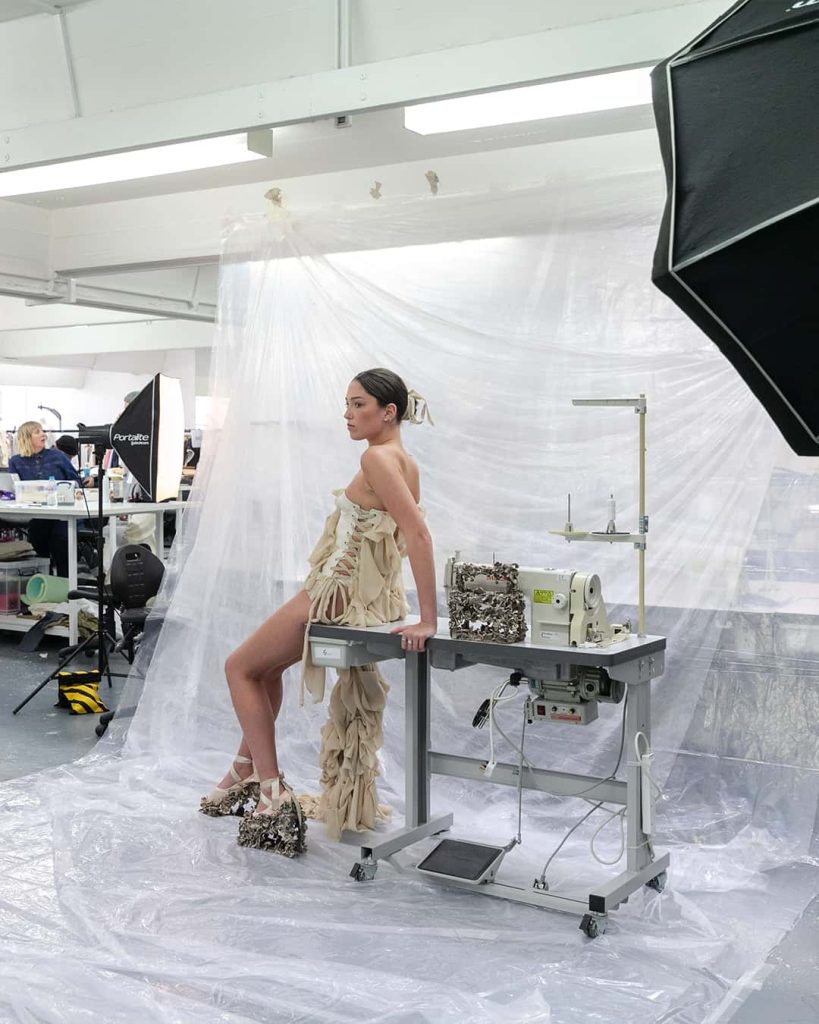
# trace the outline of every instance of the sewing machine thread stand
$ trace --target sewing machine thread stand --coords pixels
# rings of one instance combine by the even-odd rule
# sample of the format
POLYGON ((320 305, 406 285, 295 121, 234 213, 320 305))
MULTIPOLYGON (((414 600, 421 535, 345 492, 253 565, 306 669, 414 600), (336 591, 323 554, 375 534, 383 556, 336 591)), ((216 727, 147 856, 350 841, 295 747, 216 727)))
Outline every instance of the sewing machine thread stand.
POLYGON ((637 399, 572 399, 572 406, 631 407, 639 417, 638 461, 639 489, 638 530, 636 534, 608 530, 614 524, 613 517, 609 516, 609 523, 605 531, 585 531, 575 529, 571 521, 571 496, 569 495, 567 521, 563 530, 549 530, 551 534, 563 536, 567 542, 575 541, 618 542, 632 543, 638 552, 638 637, 645 637, 645 567, 646 537, 648 530, 649 518, 645 510, 646 417, 647 405, 645 394, 641 393, 637 399))

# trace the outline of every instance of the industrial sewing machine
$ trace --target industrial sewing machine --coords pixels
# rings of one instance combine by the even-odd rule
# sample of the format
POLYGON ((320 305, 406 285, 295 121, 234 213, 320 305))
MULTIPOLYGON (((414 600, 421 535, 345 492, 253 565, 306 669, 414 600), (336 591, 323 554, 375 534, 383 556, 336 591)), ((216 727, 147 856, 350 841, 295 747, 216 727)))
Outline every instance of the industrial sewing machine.
MULTIPOLYGON (((600 582, 598 575, 576 571, 525 567, 497 562, 491 565, 461 561, 457 555, 447 560, 444 581, 448 596, 450 635, 458 639, 477 639, 511 643, 521 642, 527 633, 530 644, 543 647, 609 646, 630 635, 630 624, 610 624, 602 598, 600 582)), ((578 665, 567 651, 567 661, 550 665, 547 671, 526 679, 530 693, 525 706, 529 722, 542 720, 586 725, 598 718, 598 702, 620 703, 625 687, 609 677, 604 668, 578 665)))
POLYGON ((490 637, 501 642, 520 642, 528 632, 528 642, 542 646, 566 645, 574 647, 589 643, 606 646, 630 634, 630 624, 610 624, 602 597, 600 581, 596 574, 560 569, 520 567, 513 563, 482 564, 461 561, 457 553, 446 562, 444 583, 449 602, 451 636, 465 639, 490 637), (528 609, 528 630, 525 622, 528 609))
MULTIPOLYGON (((405 813, 403 825, 386 833, 380 830, 355 836, 361 855, 349 874, 360 883, 374 879, 381 861, 421 874, 427 880, 545 909, 580 914, 580 928, 589 939, 604 932, 609 914, 643 886, 659 891, 665 884, 670 854, 654 850, 654 804, 658 789, 651 776, 651 682, 664 673, 665 637, 630 635, 607 645, 585 643, 578 646, 498 642, 481 638, 452 638, 447 620, 441 618, 438 631, 421 654, 402 649, 392 623, 367 628, 310 624, 310 640, 317 663, 337 665, 342 661, 335 645, 347 646, 351 665, 396 658, 405 662, 405 813), (442 839, 421 858, 409 849, 416 843, 438 836, 455 824, 453 811, 432 812, 430 781, 437 776, 446 776, 518 790, 518 808, 521 791, 538 791, 569 798, 582 796, 602 806, 620 808, 626 831, 623 849, 625 868, 611 878, 594 877, 584 889, 582 878, 574 877, 565 889, 547 876, 552 856, 530 886, 497 880, 498 870, 519 839, 494 845, 458 837, 442 839), (626 761, 623 780, 611 773, 552 770, 524 758, 523 735, 518 757, 509 762, 492 749, 491 729, 494 706, 505 699, 500 681, 471 724, 490 727, 490 757, 451 753, 431 746, 431 720, 435 707, 431 686, 432 670, 454 674, 442 692, 454 695, 462 669, 471 694, 470 667, 479 665, 504 670, 506 695, 519 691, 523 706, 517 704, 527 721, 585 724, 596 719, 598 702, 619 703, 622 709, 621 755, 626 761), (406 850, 411 866, 392 859, 406 850)), ((516 702, 503 705, 511 711, 516 702)))
POLYGON ((651 772, 649 681, 663 673, 665 638, 631 637, 630 626, 609 623, 597 574, 498 563, 488 564, 465 562, 457 554, 446 562, 445 579, 450 618, 423 654, 400 652, 390 624, 366 629, 312 625, 310 639, 314 663, 339 666, 403 655, 406 659, 405 709, 407 718, 406 813, 404 828, 383 837, 374 834, 361 845, 361 858, 350 871, 357 882, 373 879, 379 860, 452 827, 453 814, 430 815, 429 780, 434 773, 517 788, 519 812, 522 789, 535 789, 567 797, 581 796, 623 809, 609 814, 609 821, 621 814, 627 833, 620 848, 627 868, 610 881, 595 882, 586 896, 552 889, 546 875, 552 856, 529 888, 495 880, 505 858, 521 840, 520 832, 507 843, 497 845, 457 838, 443 838, 413 868, 427 879, 513 901, 581 914, 580 929, 591 939, 605 930, 608 914, 642 886, 662 890, 670 857, 653 850, 655 784, 651 772), (527 723, 550 722, 584 726, 597 720, 599 703, 623 704, 621 752, 630 751, 625 782, 615 779, 617 768, 604 778, 538 768, 524 759, 523 738, 527 723), (429 750, 430 667, 451 671, 479 664, 513 669, 477 710, 471 725, 489 725, 489 756, 485 760, 429 750), (510 698, 516 689, 521 694, 524 723, 517 765, 496 759, 494 715, 497 704, 510 698))

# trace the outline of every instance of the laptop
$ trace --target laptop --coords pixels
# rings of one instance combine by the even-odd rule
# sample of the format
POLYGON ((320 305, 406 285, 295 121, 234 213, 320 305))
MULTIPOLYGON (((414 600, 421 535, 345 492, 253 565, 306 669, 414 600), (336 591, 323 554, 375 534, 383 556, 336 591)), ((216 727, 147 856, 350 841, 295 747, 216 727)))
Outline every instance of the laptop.
POLYGON ((13 496, 15 492, 15 482, 19 482, 19 475, 0 469, 0 492, 11 493, 13 496))

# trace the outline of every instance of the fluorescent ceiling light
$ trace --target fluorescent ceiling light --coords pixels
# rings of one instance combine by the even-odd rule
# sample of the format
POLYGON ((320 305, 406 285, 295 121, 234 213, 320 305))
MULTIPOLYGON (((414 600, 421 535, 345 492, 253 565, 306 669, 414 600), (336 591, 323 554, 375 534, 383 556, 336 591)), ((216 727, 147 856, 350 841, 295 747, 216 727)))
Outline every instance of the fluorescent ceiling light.
POLYGON ((143 178, 239 163, 263 157, 247 148, 247 134, 240 134, 150 148, 17 170, 12 170, 0 173, 0 197, 18 196, 143 178))
POLYGON ((486 127, 647 104, 651 104, 650 68, 639 68, 464 97, 405 107, 405 128, 422 135, 486 127))

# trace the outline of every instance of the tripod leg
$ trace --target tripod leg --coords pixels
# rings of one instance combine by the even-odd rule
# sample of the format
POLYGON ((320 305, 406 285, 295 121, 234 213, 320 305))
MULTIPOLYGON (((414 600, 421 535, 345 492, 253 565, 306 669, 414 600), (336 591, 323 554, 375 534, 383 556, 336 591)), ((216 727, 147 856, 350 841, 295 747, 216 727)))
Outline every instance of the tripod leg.
POLYGON ((95 636, 91 636, 75 647, 69 655, 60 661, 57 666, 34 690, 29 693, 27 697, 14 708, 12 714, 16 715, 25 705, 51 681, 57 678, 58 674, 83 650, 95 636))
POLYGON ((15 715, 42 689, 56 676, 53 673, 52 675, 43 680, 27 697, 14 708, 12 713, 15 715))
POLYGON ((112 689, 112 675, 110 669, 110 662, 109 657, 110 653, 107 644, 109 638, 107 634, 103 634, 103 640, 105 644, 104 648, 104 652, 102 660, 104 668, 104 672, 108 681, 109 689, 112 689))

